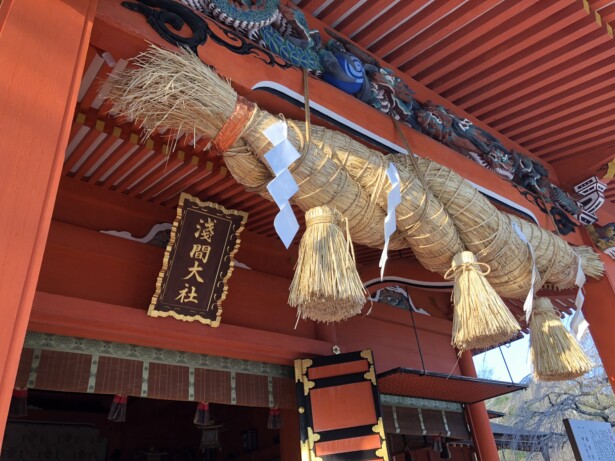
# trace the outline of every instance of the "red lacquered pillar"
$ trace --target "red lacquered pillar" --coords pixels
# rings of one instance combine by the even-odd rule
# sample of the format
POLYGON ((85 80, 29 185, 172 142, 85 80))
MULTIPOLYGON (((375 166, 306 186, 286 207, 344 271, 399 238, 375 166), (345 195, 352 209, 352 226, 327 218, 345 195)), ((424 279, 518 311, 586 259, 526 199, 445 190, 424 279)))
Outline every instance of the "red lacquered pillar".
POLYGON ((7 415, 50 224, 81 77, 98 0, 4 0, 0 5, 0 61, 2 69, 0 73, 0 154, 2 161, 0 169, 0 334, 0 443, 3 438, 7 415))
MULTIPOLYGON (((498 451, 490 424, 485 404, 482 402, 471 404, 466 406, 466 415, 469 421, 472 433, 472 438, 479 457, 480 461, 499 461, 498 451)), ((476 378, 477 376, 471 353, 468 350, 461 355, 459 362, 459 367, 462 375, 470 377, 476 378)))

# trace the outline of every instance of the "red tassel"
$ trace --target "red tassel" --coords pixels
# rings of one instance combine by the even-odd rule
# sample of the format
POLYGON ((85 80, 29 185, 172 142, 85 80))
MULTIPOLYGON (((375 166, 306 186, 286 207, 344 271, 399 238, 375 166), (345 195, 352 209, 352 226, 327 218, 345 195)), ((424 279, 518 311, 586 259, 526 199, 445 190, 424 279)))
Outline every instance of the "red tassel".
POLYGON ((269 413, 267 428, 273 430, 277 430, 281 428, 283 424, 282 418, 281 416, 280 409, 274 408, 270 408, 269 413))
POLYGON ((108 416, 108 420, 115 422, 125 422, 126 418, 127 396, 115 395, 112 402, 108 416))
POLYGON ((433 439, 433 443, 432 447, 433 451, 437 452, 438 453, 442 452, 443 446, 442 442, 442 438, 439 436, 434 436, 433 439))
POLYGON ((9 417, 22 417, 27 415, 27 389, 14 389, 12 395, 9 411, 9 417))
POLYGON ((209 407, 209 403, 199 402, 195 413, 194 420, 194 424, 201 427, 211 425, 212 422, 209 407))

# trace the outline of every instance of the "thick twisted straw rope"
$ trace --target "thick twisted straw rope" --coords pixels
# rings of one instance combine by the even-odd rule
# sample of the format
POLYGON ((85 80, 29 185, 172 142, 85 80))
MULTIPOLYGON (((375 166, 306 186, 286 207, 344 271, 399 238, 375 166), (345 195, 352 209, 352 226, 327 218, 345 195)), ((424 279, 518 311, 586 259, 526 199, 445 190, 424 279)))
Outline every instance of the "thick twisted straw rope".
MULTIPOLYGON (((306 211, 316 206, 330 205, 347 217, 354 242, 374 247, 383 247, 383 227, 389 186, 385 180, 385 171, 389 161, 395 162, 401 178, 402 202, 397 213, 398 231, 393 235, 392 248, 411 247, 425 268, 445 274, 455 254, 467 249, 476 254, 479 262, 487 263, 491 268, 488 278, 498 293, 504 296, 523 298, 530 288, 531 261, 527 247, 512 230, 512 217, 499 211, 468 182, 451 170, 426 159, 419 159, 419 166, 432 194, 424 189, 414 166, 402 155, 384 155, 361 144, 344 134, 312 125, 310 142, 306 142, 304 122, 288 121, 289 139, 302 155, 290 168, 300 189, 292 201, 306 211)), ((114 79, 109 97, 115 104, 114 110, 134 120, 140 120, 145 128, 151 131, 167 129, 214 139, 234 112, 238 98, 233 88, 193 55, 187 52, 179 54, 152 48, 135 60, 136 68, 126 70, 114 79)), ((256 109, 232 146, 224 152, 225 162, 234 178, 247 188, 268 197, 265 186, 273 177, 262 158, 272 147, 262 131, 280 119, 264 111, 256 109)), ((577 267, 570 264, 576 257, 572 249, 557 237, 542 229, 532 227, 528 239, 540 258, 538 265, 545 282, 564 288, 573 286, 577 267), (553 251, 542 249, 542 241, 550 241, 553 251)), ((581 251, 580 256, 584 271, 590 276, 600 275, 602 269, 594 252, 581 251)))

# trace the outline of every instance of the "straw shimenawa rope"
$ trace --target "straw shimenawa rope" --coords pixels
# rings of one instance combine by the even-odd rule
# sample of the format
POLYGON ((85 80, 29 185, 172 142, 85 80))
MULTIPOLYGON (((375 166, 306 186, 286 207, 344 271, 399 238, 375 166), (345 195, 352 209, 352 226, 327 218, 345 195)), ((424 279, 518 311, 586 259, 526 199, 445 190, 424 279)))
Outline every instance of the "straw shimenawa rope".
POLYGON ((349 318, 360 313, 367 295, 356 268, 352 244, 349 235, 345 236, 341 228, 345 223, 339 212, 326 206, 312 208, 306 214, 306 230, 300 242, 298 259, 293 280, 290 287, 289 305, 298 309, 298 317, 325 322, 335 322, 349 318))
MULTIPOLYGON (((386 215, 386 201, 390 186, 386 180, 386 168, 392 160, 400 173, 402 202, 397 211, 397 232, 392 236, 391 249, 410 247, 424 267, 444 275, 456 254, 467 249, 473 252, 479 262, 488 264, 491 270, 486 276, 499 295, 523 299, 529 290, 532 264, 528 248, 512 229, 513 217, 499 211, 467 181, 449 169, 427 159, 418 159, 419 173, 405 155, 384 155, 361 144, 344 134, 312 125, 310 141, 305 140, 305 123, 287 120, 289 141, 303 154, 289 169, 299 186, 299 191, 291 200, 305 211, 324 204, 334 208, 347 218, 353 241, 367 246, 381 248, 384 242, 383 222, 386 215), (425 190, 419 178, 421 172, 430 191, 425 190)), ((178 136, 187 133, 196 139, 200 137, 214 139, 234 112, 239 99, 233 88, 189 51, 173 52, 152 48, 133 61, 134 66, 112 77, 109 96, 117 113, 141 122, 147 132, 170 130, 178 136)), ((234 144, 223 153, 225 162, 236 181, 270 199, 265 187, 273 177, 262 156, 273 147, 262 132, 280 119, 255 107, 234 144)), ((529 225, 528 238, 536 253, 540 273, 547 278, 542 281, 564 289, 574 286, 576 271, 576 254, 567 243, 545 230, 529 225)), ((603 268, 591 250, 577 250, 586 276, 597 277, 603 268)))
MULTIPOLYGON (((490 266, 482 262, 477 262, 476 256, 470 251, 463 251, 453 256, 451 268, 443 275, 445 279, 455 279, 452 297, 454 312, 451 344, 461 353, 466 350, 478 348, 484 348, 507 341, 516 335, 522 329, 500 297, 486 278, 491 272, 490 266)), ((393 118, 398 134, 402 139, 406 148, 408 155, 393 157, 398 165, 412 166, 413 170, 428 198, 433 200, 433 192, 421 167, 397 121, 393 118)), ((441 201, 434 199, 435 203, 441 201)))
POLYGON ((549 298, 535 298, 532 315, 530 321, 530 352, 536 379, 543 381, 557 381, 574 379, 590 371, 593 365, 587 357, 576 340, 566 329, 549 298))

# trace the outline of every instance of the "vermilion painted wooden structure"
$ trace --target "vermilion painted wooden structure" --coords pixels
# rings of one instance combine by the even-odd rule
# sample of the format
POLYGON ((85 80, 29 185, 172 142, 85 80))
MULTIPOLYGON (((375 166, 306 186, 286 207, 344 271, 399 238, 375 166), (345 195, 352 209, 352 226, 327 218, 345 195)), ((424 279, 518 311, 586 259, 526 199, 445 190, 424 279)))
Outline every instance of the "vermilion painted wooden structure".
MULTIPOLYGON (((0 280, 0 436, 4 426, 26 330, 111 341, 289 365, 297 358, 330 355, 335 344, 345 352, 372 348, 379 372, 398 367, 421 368, 417 345, 412 339, 414 325, 421 338, 423 359, 431 371, 476 376, 469 353, 458 360, 450 344, 450 311, 446 293, 428 289, 412 291, 413 300, 433 316, 423 317, 374 303, 371 314, 332 327, 301 321, 295 330, 295 314, 285 303, 297 249, 285 250, 272 229, 275 207, 235 183, 219 160, 203 150, 207 143, 181 144, 177 152, 165 158, 162 138, 139 145, 138 128, 108 115, 96 97, 96 81, 112 70, 98 55, 109 51, 115 60, 132 57, 152 43, 171 48, 145 22, 142 16, 124 9, 117 0, 49 0, 43 10, 34 0, 4 0, 0 6, 0 128, 1 169, 0 280), (162 256, 161 249, 103 234, 99 230, 123 230, 142 237, 156 223, 172 221, 177 197, 182 190, 251 213, 237 259, 253 270, 237 268, 231 280, 220 329, 145 316, 162 256), (93 69, 90 81, 84 85, 83 76, 93 69)), ((604 130, 612 120, 612 33, 595 19, 594 10, 603 11, 606 23, 610 17, 601 2, 550 0, 492 4, 488 2, 377 2, 338 1, 299 1, 314 27, 332 26, 406 74, 408 83, 421 99, 431 99, 454 109, 497 135, 508 146, 543 159, 556 180, 567 186, 592 174, 611 157, 612 136, 604 130)), ((215 62, 218 71, 232 80, 239 92, 272 111, 301 119, 302 111, 252 87, 261 80, 280 80, 282 73, 256 59, 238 56, 209 42, 199 52, 205 62, 215 62)), ((550 220, 506 182, 436 142, 408 128, 403 130, 414 151, 452 168, 479 185, 521 205, 538 218, 540 226, 552 228, 550 220)), ((589 282, 584 310, 610 380, 615 386, 615 340, 611 332, 615 319, 615 263, 604 256, 608 276, 598 282, 589 282)), ((310 79, 311 100, 335 109, 341 116, 395 143, 401 143, 389 118, 323 82, 310 79)), ((472 404, 467 411, 480 460, 498 459, 484 404, 472 404)), ((412 279, 437 282, 439 278, 423 270, 407 251, 389 261, 386 273, 412 279)), ((376 279, 378 251, 356 248, 363 280, 376 279)), ((294 424, 286 424, 282 438, 283 459, 295 459, 299 450, 294 424)), ((301 94, 302 73, 291 68, 283 72, 284 85, 301 94)), ((590 243, 582 231, 568 237, 572 243, 590 243)), ((608 218, 615 214, 611 204, 599 212, 608 218)), ((520 316, 522 306, 510 302, 511 311, 520 316)))

